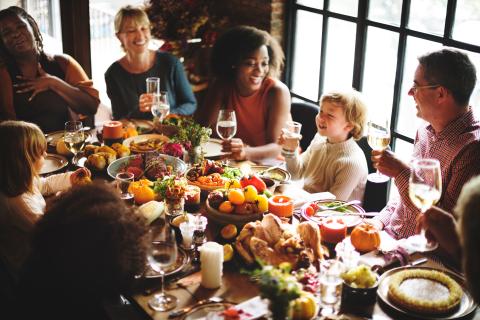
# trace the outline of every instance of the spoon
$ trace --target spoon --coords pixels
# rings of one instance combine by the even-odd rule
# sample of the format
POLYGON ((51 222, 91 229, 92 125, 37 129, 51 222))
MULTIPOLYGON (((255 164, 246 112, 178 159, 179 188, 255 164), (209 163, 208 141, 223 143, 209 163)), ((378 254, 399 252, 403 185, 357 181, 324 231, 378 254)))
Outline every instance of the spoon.
POLYGON ((200 306, 207 304, 215 303, 219 303, 225 300, 221 297, 212 297, 210 298, 201 300, 196 303, 192 305, 179 310, 170 312, 168 316, 169 320, 171 318, 176 318, 183 315, 200 306))

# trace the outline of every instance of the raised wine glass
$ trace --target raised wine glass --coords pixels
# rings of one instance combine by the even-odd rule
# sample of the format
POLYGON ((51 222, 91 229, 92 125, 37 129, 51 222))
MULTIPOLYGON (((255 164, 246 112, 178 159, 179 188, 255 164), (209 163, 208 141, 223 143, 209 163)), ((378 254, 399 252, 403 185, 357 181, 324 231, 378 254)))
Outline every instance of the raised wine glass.
POLYGON ((150 231, 152 241, 148 250, 147 259, 152 269, 160 274, 162 283, 161 292, 148 301, 149 306, 156 311, 166 311, 175 308, 178 300, 175 296, 165 293, 164 288, 164 282, 165 271, 174 264, 176 263, 177 257, 177 246, 174 231, 170 228, 168 223, 165 223, 161 228, 161 232, 156 232, 156 229, 150 231))
POLYGON ((235 111, 233 110, 221 109, 219 111, 216 126, 216 130, 219 137, 224 140, 231 140, 235 136, 237 129, 237 125, 235 111))
MULTIPOLYGON (((422 214, 438 202, 441 196, 442 186, 440 164, 438 160, 434 159, 416 159, 412 161, 411 168, 411 173, 409 181, 409 196, 414 205, 420 210, 422 214)), ((407 238, 406 243, 412 249, 418 252, 425 252, 434 250, 438 247, 438 243, 428 241, 425 236, 425 231, 422 227, 421 233, 407 238)))
POLYGON ((65 123, 64 140, 66 147, 76 156, 78 152, 82 150, 84 146, 86 137, 83 129, 83 125, 81 121, 69 121, 65 123))
POLYGON ((169 113, 170 111, 170 107, 168 99, 168 96, 166 91, 161 91, 160 94, 156 95, 153 96, 153 102, 151 108, 151 112, 154 117, 158 119, 158 122, 162 122, 169 113))
MULTIPOLYGON (((388 118, 378 122, 368 121, 368 132, 367 137, 368 143, 372 149, 377 151, 381 151, 385 150, 388 146, 390 142, 390 131, 388 118)), ((370 181, 376 183, 382 183, 388 181, 389 177, 380 173, 377 168, 376 172, 369 174, 367 178, 370 181)))

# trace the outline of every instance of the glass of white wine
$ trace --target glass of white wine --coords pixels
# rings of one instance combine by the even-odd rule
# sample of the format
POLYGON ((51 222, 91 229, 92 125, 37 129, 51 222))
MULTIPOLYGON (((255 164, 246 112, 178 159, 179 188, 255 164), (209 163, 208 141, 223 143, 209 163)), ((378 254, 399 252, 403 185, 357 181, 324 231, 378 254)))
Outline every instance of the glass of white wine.
POLYGON ((161 91, 158 95, 154 95, 153 98, 153 102, 151 108, 151 112, 153 116, 157 119, 158 119, 158 122, 162 122, 169 113, 170 111, 170 107, 168 99, 168 95, 166 91, 161 91))
POLYGON ((66 147, 76 156, 78 152, 82 150, 84 146, 86 137, 83 129, 83 125, 81 121, 69 121, 65 123, 64 140, 66 147))
POLYGON ((177 245, 175 235, 173 229, 170 228, 168 222, 159 227, 154 228, 150 231, 151 241, 150 246, 148 250, 147 257, 148 262, 152 269, 160 274, 162 283, 161 291, 148 301, 148 305, 154 310, 159 311, 167 311, 176 307, 178 298, 170 294, 166 294, 164 290, 165 272, 170 267, 176 263, 178 251, 177 250, 177 245))
POLYGON ((219 137, 224 140, 231 140, 235 136, 237 129, 237 124, 235 112, 234 110, 221 109, 218 114, 216 126, 216 131, 219 137))
MULTIPOLYGON (((416 159, 412 161, 411 168, 411 173, 409 181, 409 196, 414 205, 420 210, 422 214, 438 202, 441 196, 442 188, 440 162, 436 159, 416 159)), ((425 231, 422 227, 421 233, 407 238, 407 245, 412 249, 418 252, 424 252, 431 251, 437 248, 438 244, 435 242, 429 242, 425 236, 425 231)))
MULTIPOLYGON (((372 149, 377 151, 381 151, 385 150, 388 146, 390 142, 390 131, 388 118, 384 120, 380 122, 374 122, 372 121, 368 122, 368 130, 367 137, 368 143, 372 149)), ((377 168, 377 171, 368 175, 368 180, 375 183, 382 183, 388 181, 389 177, 380 173, 377 168)))

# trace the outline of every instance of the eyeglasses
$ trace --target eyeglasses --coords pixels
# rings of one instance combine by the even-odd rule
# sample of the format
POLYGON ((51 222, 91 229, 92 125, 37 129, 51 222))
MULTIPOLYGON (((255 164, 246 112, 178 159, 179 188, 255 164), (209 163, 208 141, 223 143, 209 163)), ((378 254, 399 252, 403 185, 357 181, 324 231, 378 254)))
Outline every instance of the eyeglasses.
POLYGON ((419 89, 432 89, 442 86, 437 84, 433 85, 430 85, 418 86, 415 84, 413 84, 410 90, 412 90, 413 94, 416 94, 419 89))

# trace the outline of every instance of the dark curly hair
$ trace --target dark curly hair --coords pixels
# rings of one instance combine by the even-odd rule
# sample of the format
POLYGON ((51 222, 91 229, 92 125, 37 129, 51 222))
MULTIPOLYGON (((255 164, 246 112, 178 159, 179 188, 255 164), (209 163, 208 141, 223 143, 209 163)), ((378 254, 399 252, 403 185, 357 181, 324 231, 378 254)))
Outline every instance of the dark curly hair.
MULTIPOLYGON (((7 8, 0 11, 0 21, 7 17, 18 17, 22 19, 26 20, 32 29, 34 36, 37 50, 39 54, 44 55, 43 44, 43 39, 38 25, 32 16, 29 14, 22 8, 15 6, 11 6, 7 8)), ((9 52, 6 47, 1 36, 0 37, 0 60, 7 64, 11 64, 14 63, 14 59, 9 52)))
POLYGON ((50 292, 75 292, 100 299, 131 290, 135 275, 141 274, 144 269, 147 249, 147 228, 144 220, 132 208, 125 205, 112 187, 104 183, 75 187, 58 198, 48 207, 44 216, 36 225, 32 240, 32 250, 25 269, 26 281, 34 281, 39 291, 46 290, 50 292), (38 276, 45 280, 37 280, 38 276))
POLYGON ((431 84, 438 84, 448 89, 452 94, 457 104, 461 106, 467 106, 476 83, 476 71, 475 67, 467 55, 459 50, 451 48, 443 48, 441 50, 430 52, 418 58, 419 63, 424 69, 424 75, 426 80, 431 84))
POLYGON ((210 63, 212 72, 214 76, 222 80, 232 81, 235 76, 235 69, 231 66, 236 66, 252 52, 264 45, 267 47, 269 58, 269 71, 268 75, 277 78, 279 77, 283 67, 284 61, 284 54, 282 49, 276 39, 272 37, 269 33, 251 26, 238 26, 228 30, 219 37, 212 50, 210 63))

